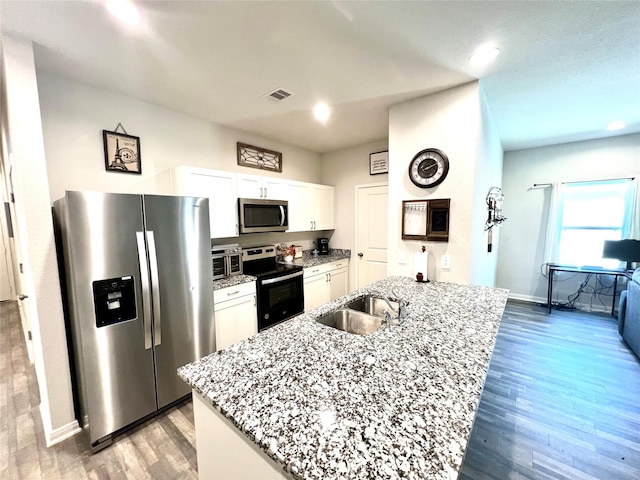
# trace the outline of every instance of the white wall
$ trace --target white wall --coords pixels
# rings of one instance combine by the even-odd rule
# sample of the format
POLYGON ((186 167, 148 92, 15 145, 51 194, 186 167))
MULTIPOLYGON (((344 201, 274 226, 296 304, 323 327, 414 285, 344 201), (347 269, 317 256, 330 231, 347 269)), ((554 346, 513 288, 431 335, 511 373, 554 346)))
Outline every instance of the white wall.
POLYGON ((429 254, 428 279, 464 283, 475 282, 491 285, 492 274, 486 271, 488 263, 479 253, 482 245, 486 188, 490 183, 499 182, 499 166, 502 156, 501 148, 497 147, 497 137, 492 127, 483 125, 491 120, 486 110, 478 82, 472 82, 465 85, 390 107, 389 144, 390 167, 389 176, 389 239, 388 274, 413 275, 411 260, 413 252, 419 251, 421 245, 425 245, 429 254), (403 200, 451 198, 449 243, 401 241, 401 206, 403 200), (409 163, 416 153, 428 147, 438 148, 446 153, 450 162, 449 175, 443 183, 433 189, 422 189, 412 184, 407 175, 409 163), (440 269, 441 256, 445 252, 451 257, 451 270, 440 269), (407 259, 407 264, 400 264, 397 256, 403 252, 407 259), (475 262, 479 262, 480 267, 475 267, 475 262))
MULTIPOLYGON (((508 219, 501 228, 501 245, 498 257, 497 286, 509 288, 513 298, 542 302, 546 302, 547 279, 543 277, 541 271, 550 188, 533 188, 533 183, 548 183, 554 181, 571 181, 605 179, 640 175, 640 133, 595 140, 578 142, 509 152, 505 154, 503 183, 505 198, 503 213, 508 219)), ((554 298, 565 299, 567 295, 576 291, 578 283, 582 278, 560 283, 554 289, 554 298)), ((603 309, 611 308, 609 304, 603 309)))
POLYGON ((388 143, 386 139, 332 152, 323 155, 322 166, 322 183, 336 186, 336 200, 337 210, 335 231, 330 238, 330 245, 334 248, 342 248, 351 249, 352 254, 349 277, 351 290, 356 284, 356 269, 354 253, 356 246, 356 210, 355 185, 386 182, 389 174, 369 175, 369 154, 376 152, 388 150, 388 143))
POLYGON ((8 129, 3 128, 3 149, 8 148, 10 154, 3 157, 5 175, 11 174, 11 182, 15 196, 17 242, 24 273, 18 276, 21 292, 29 296, 23 302, 22 307, 30 320, 29 327, 33 336, 33 351, 40 396, 40 409, 45 437, 47 444, 60 440, 77 431, 78 427, 74 417, 65 333, 50 207, 50 200, 35 67, 32 43, 5 36, 3 40, 3 98, 7 98, 7 104, 3 106, 3 124, 8 124, 8 129))
POLYGON ((65 190, 92 190, 116 192, 141 192, 151 185, 153 176, 175 166, 186 165, 320 183, 321 177, 321 159, 319 154, 297 147, 236 130, 97 88, 38 70, 38 82, 51 196, 52 201, 62 197, 65 190), (113 131, 120 122, 129 134, 140 137, 142 168, 142 176, 105 171, 102 134, 102 129, 113 131), (282 174, 237 166, 236 145, 238 141, 282 152, 283 156, 283 169, 282 174))
POLYGON ((471 254, 472 258, 469 283, 495 287, 499 246, 499 236, 500 227, 493 227, 492 252, 487 252, 488 234, 485 230, 485 223, 488 214, 486 200, 486 195, 492 186, 502 187, 503 151, 502 146, 483 92, 480 89, 481 130, 478 135, 478 141, 473 200, 471 254))

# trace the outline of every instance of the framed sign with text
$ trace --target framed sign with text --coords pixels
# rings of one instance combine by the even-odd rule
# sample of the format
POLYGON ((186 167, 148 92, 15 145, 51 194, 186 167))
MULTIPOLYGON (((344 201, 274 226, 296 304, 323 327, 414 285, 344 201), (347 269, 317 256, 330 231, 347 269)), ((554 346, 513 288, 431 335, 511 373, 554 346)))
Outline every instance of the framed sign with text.
POLYGON ((370 171, 370 175, 375 175, 388 173, 388 151, 382 151, 378 152, 372 153, 369 156, 370 171))

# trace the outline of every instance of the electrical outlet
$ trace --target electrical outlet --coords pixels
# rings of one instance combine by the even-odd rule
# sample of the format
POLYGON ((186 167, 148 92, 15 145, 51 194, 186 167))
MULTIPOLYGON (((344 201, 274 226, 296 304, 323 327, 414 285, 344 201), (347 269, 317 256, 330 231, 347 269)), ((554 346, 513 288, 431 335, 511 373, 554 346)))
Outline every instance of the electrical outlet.
POLYGON ((442 269, 450 269, 451 267, 451 262, 450 255, 448 254, 444 254, 441 258, 441 265, 442 269))
POLYGON ((399 265, 400 264, 406 264, 406 252, 400 251, 402 252, 398 252, 398 256, 397 256, 399 265))

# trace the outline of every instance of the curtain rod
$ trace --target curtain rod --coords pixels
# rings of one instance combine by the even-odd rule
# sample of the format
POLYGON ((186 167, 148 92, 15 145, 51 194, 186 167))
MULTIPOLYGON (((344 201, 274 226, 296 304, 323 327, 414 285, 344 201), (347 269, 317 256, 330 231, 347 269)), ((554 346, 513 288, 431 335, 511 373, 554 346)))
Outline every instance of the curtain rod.
MULTIPOLYGON (((622 177, 620 178, 616 178, 596 180, 585 180, 579 181, 561 182, 563 184, 588 183, 590 183, 600 181, 604 181, 627 180, 633 180, 636 178, 634 177, 622 177)), ((535 183, 534 182, 533 187, 543 187, 550 186, 553 184, 551 183, 535 183)))

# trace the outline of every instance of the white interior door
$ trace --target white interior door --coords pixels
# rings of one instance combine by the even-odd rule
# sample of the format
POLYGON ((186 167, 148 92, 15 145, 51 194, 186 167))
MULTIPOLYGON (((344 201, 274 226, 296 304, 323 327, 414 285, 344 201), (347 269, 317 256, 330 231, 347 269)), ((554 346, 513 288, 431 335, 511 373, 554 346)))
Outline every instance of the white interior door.
POLYGON ((21 200, 23 197, 23 192, 20 187, 20 183, 16 181, 19 177, 16 173, 17 162, 10 158, 9 171, 8 175, 5 179, 7 192, 10 198, 12 194, 15 201, 10 204, 10 214, 12 218, 13 234, 13 252, 15 255, 13 268, 14 272, 15 288, 15 297, 18 301, 18 309, 20 316, 25 342, 27 346, 28 356, 30 363, 34 363, 32 336, 32 324, 30 312, 30 302, 34 301, 33 297, 29 299, 30 283, 26 277, 26 273, 29 266, 27 261, 28 257, 25 243, 21 238, 20 233, 26 231, 24 216, 21 200))
POLYGON ((7 209, 10 208, 10 204, 4 201, 0 207, 0 235, 1 239, 0 246, 0 301, 15 300, 13 276, 13 263, 11 249, 11 240, 9 230, 12 229, 10 218, 7 218, 8 214, 7 209))
POLYGON ((387 276, 387 222, 388 185, 365 185, 356 187, 357 191, 356 200, 357 204, 356 209, 356 267, 357 289, 387 276))

